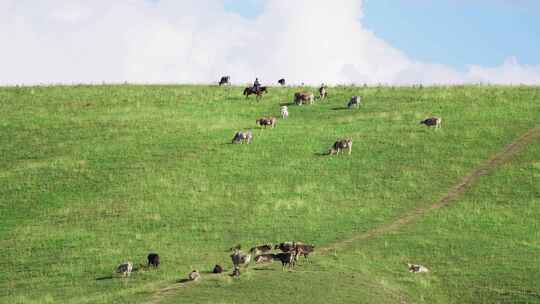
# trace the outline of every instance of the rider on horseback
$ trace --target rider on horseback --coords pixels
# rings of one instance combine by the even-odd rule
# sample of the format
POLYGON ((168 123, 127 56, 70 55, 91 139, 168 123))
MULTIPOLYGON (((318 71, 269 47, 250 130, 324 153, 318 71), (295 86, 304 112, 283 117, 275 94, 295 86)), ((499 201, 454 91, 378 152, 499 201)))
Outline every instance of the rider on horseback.
POLYGON ((253 90, 254 92, 258 92, 261 86, 260 82, 259 82, 258 78, 256 78, 253 84, 253 90))
POLYGON ((258 79, 259 78, 256 78, 253 84, 254 85, 250 87, 246 87, 243 93, 246 97, 247 99, 248 97, 248 96, 252 94, 256 94, 257 95, 257 99, 260 99, 264 93, 267 93, 267 88, 261 85, 258 79))

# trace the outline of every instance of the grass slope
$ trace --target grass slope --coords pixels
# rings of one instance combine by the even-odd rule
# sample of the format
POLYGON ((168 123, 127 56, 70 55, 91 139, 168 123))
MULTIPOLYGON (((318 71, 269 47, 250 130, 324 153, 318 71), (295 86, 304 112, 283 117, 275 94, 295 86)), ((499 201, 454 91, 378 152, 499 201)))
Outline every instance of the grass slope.
POLYGON ((535 141, 513 159, 490 174, 481 178, 475 188, 466 193, 454 204, 434 212, 417 223, 388 234, 381 238, 370 240, 355 249, 364 253, 374 269, 384 270, 386 276, 394 278, 414 296, 416 302, 433 303, 540 303, 540 227, 538 219, 540 219, 540 140, 537 136, 535 141), (400 271, 406 263, 411 261, 424 264, 433 271, 428 275, 411 276, 400 271))
MULTIPOLYGON (((239 243, 245 245, 298 239, 321 246, 388 223, 411 208, 426 207, 444 195, 454 183, 518 136, 540 122, 539 89, 530 87, 369 88, 333 87, 329 100, 312 106, 290 106, 290 119, 279 121, 276 130, 260 130, 254 126, 256 117, 279 113, 279 104, 289 103, 296 88, 273 88, 263 101, 245 100, 237 87, 172 86, 79 86, 65 87, 0 88, 0 111, 5 114, 0 124, 0 268, 0 303, 127 303, 155 299, 155 291, 185 276, 192 269, 209 270, 215 263, 230 264, 225 249, 239 243), (157 272, 134 273, 130 280, 108 279, 115 265, 126 259, 142 263, 150 250, 159 252, 164 266, 157 272), (354 138, 353 156, 321 156, 337 137, 354 138), (250 145, 229 145, 235 130, 253 128, 255 142, 250 145), (417 125, 419 120, 430 115, 443 116, 443 130, 437 131, 417 125), (350 112, 343 107, 352 94, 362 95, 366 106, 350 112)), ((391 235, 316 259, 313 265, 299 267, 295 273, 282 273, 276 265, 267 271, 251 271, 235 282, 225 276, 204 280, 195 288, 186 288, 158 300, 176 301, 178 296, 187 301, 237 303, 266 298, 269 303, 282 292, 321 302, 337 300, 350 303, 430 299, 441 302, 454 302, 451 296, 465 288, 459 300, 475 293, 473 285, 467 285, 452 257, 466 258, 468 246, 457 246, 452 255, 422 259, 422 228, 409 230, 402 242, 388 244, 391 235), (405 257, 418 258, 439 271, 438 262, 450 270, 443 279, 432 275, 418 283, 401 270, 405 257), (418 255, 405 256, 407 245, 418 255)), ((533 202, 535 183, 513 183, 533 214, 540 209, 533 202)), ((539 238, 528 225, 525 231, 510 230, 500 242, 528 233, 529 241, 539 238)), ((450 235, 428 235, 444 250, 454 241, 450 235)), ((464 228, 451 234, 474 242, 476 236, 464 228)), ((479 200, 489 206, 490 186, 479 200)), ((477 233, 494 233, 488 222, 477 233)), ((537 170, 524 170, 524 176, 537 176, 537 170)), ((497 219, 508 211, 490 210, 497 219)), ((433 230, 439 223, 420 223, 433 230)), ((474 274, 496 280, 489 275, 482 276, 480 266, 474 274)), ((528 265, 535 260, 527 251, 528 265)), ((511 274, 520 275, 517 270, 506 268, 511 274)), ((445 207, 436 213, 446 217, 445 207)), ((490 299, 488 291, 482 297, 490 299)))

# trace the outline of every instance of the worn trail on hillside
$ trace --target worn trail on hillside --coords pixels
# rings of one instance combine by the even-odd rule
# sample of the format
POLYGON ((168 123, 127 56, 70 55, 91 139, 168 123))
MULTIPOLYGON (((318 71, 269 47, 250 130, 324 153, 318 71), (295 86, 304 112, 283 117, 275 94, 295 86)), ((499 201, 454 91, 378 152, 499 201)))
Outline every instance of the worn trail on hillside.
MULTIPOLYGON (((428 207, 423 208, 419 208, 407 213, 390 223, 379 226, 371 230, 357 234, 350 238, 336 242, 320 248, 317 252, 324 254, 347 246, 352 243, 376 237, 388 232, 398 230, 408 224, 417 220, 430 212, 441 208, 451 203, 455 202, 458 197, 472 187, 480 177, 487 174, 507 161, 524 148, 529 143, 540 137, 540 124, 535 127, 530 129, 505 147, 498 153, 493 156, 472 172, 464 177, 458 184, 451 188, 447 194, 435 203, 428 207)), ((158 290, 150 302, 154 304, 159 303, 166 296, 174 295, 178 290, 187 286, 187 284, 178 283, 171 286, 158 290)))
POLYGON ((511 143, 506 146, 503 150, 496 154, 481 165, 471 173, 466 176, 443 197, 439 201, 428 207, 416 209, 402 216, 390 223, 377 227, 373 229, 353 236, 353 237, 330 244, 320 249, 319 252, 324 253, 341 248, 355 242, 372 238, 388 232, 397 230, 406 225, 416 220, 430 212, 438 209, 456 201, 458 197, 472 187, 480 177, 487 174, 511 158, 528 144, 540 136, 540 124, 535 127, 530 129, 511 143))

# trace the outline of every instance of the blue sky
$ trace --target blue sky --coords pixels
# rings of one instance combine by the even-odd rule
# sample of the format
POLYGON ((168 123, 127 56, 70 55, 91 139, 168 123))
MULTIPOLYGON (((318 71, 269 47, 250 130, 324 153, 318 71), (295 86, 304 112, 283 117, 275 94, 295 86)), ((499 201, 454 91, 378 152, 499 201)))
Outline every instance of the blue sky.
MULTIPOLYGON (((363 4, 364 16, 362 20, 363 25, 377 36, 415 60, 445 64, 460 70, 471 64, 475 64, 489 67, 499 65, 508 57, 515 56, 521 64, 540 64, 540 1, 534 0, 409 0, 365 0, 363 4)), ((264 0, 225 0, 225 8, 229 11, 238 13, 247 18, 255 18, 263 12, 264 0)), ((337 0, 335 5, 340 5, 337 0)))

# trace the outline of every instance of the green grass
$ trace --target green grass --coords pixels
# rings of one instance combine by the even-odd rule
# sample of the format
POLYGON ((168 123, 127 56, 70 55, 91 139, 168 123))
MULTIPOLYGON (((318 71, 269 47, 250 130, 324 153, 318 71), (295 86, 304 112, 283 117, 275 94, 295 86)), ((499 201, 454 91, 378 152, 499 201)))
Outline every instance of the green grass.
POLYGON ((477 186, 460 198, 455 204, 436 211, 415 224, 370 241, 357 248, 366 253, 374 268, 383 269, 389 277, 397 278, 400 285, 412 289, 418 302, 431 303, 540 303, 540 227, 539 223, 540 215, 540 159, 540 140, 537 140, 510 162, 500 167, 489 175, 481 178, 477 186), (406 262, 422 263, 433 270, 429 275, 410 276, 400 272, 406 262))
MULTIPOLYGON (((312 106, 289 106, 290 119, 278 121, 277 129, 259 130, 254 119, 264 115, 278 115, 280 103, 289 103, 296 88, 272 88, 262 101, 244 100, 239 87, 174 86, 99 86, 0 88, 0 193, 0 303, 130 303, 151 300, 156 291, 186 276, 191 269, 210 270, 216 262, 231 267, 226 249, 238 243, 248 245, 297 239, 323 246, 390 222, 411 209, 429 206, 440 198, 465 175, 531 127, 540 123, 540 88, 530 87, 349 88, 331 88, 329 100, 312 106), (159 271, 134 273, 129 280, 106 279, 117 264, 127 259, 141 264, 150 250, 161 254, 163 265, 159 271), (352 156, 322 156, 337 137, 352 137, 354 141, 352 156), (251 128, 255 132, 253 145, 230 145, 234 131, 251 128), (417 124, 421 119, 431 115, 443 116, 443 129, 436 131, 417 124), (365 106, 351 112, 343 108, 352 94, 362 95, 365 106)), ((276 264, 265 271, 251 270, 239 279, 206 276, 195 286, 182 289, 163 298, 164 302, 248 303, 257 299, 269 304, 285 294, 293 301, 372 303, 407 301, 432 303, 495 302, 537 302, 539 228, 534 219, 538 217, 538 142, 504 168, 480 179, 479 185, 449 207, 441 209, 403 230, 346 248, 327 256, 315 256, 313 265, 302 265, 294 272, 282 272, 276 264), (410 259, 427 265, 434 270, 426 276, 411 276, 402 266, 410 259)))

